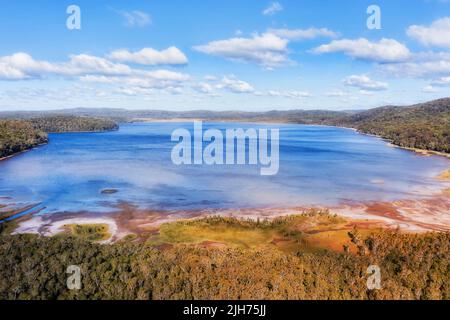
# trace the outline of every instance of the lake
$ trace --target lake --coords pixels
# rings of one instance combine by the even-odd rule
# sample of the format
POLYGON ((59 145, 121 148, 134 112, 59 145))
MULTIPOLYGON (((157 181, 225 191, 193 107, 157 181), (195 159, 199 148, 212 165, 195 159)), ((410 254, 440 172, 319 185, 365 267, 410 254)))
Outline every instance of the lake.
POLYGON ((41 213, 72 212, 84 211, 99 212, 113 211, 120 202, 128 202, 143 208, 162 210, 178 210, 215 208, 289 207, 298 206, 335 205, 348 201, 389 201, 398 199, 427 197, 436 193, 447 185, 434 178, 440 173, 450 167, 450 159, 438 156, 426 157, 412 152, 390 146, 384 141, 378 138, 361 134, 349 129, 331 127, 282 124, 203 123, 204 130, 211 128, 280 128, 280 164, 278 174, 273 176, 261 176, 258 166, 240 165, 174 165, 171 160, 171 151, 176 142, 171 142, 171 132, 178 128, 193 128, 192 122, 184 123, 142 123, 122 124, 119 130, 114 132, 50 134, 49 144, 0 162, 0 203, 19 206, 40 202, 44 208, 41 213), (106 189, 116 189, 117 193, 101 193, 106 189))

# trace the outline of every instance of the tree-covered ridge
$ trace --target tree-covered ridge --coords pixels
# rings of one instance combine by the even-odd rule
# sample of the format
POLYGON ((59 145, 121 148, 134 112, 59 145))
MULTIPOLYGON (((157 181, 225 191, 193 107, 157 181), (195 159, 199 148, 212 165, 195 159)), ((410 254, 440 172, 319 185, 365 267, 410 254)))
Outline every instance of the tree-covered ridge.
POLYGON ((0 158, 12 155, 16 153, 24 151, 34 147, 40 144, 47 143, 48 139, 46 133, 36 128, 29 122, 21 120, 0 120, 0 158))
POLYGON ((407 107, 400 107, 390 106, 378 108, 359 113, 340 119, 332 121, 333 124, 344 125, 353 127, 364 133, 374 134, 390 140, 396 145, 404 147, 431 150, 436 151, 450 153, 450 99, 442 99, 407 107))
POLYGON ((46 133, 55 132, 77 132, 84 131, 88 132, 114 130, 118 129, 117 123, 111 120, 87 117, 65 116, 53 116, 49 117, 42 117, 23 120, 16 120, 12 119, 4 120, 0 120, 0 158, 12 155, 29 149, 41 144, 48 142, 48 138, 46 133))
POLYGON ((100 245, 65 236, 48 238, 31 235, 0 236, 0 299, 449 299, 450 288, 449 267, 450 256, 448 248, 450 237, 449 233, 435 233, 416 235, 409 235, 392 232, 385 232, 363 239, 352 233, 351 238, 362 248, 358 254, 329 251, 286 253, 271 249, 202 248, 194 246, 177 246, 171 249, 159 250, 142 243, 119 243, 112 245, 100 245), (66 270, 69 265, 78 265, 82 272, 82 290, 68 290, 66 286, 67 275, 66 270), (375 264, 380 267, 382 279, 380 290, 367 290, 367 266, 375 264))
POLYGON ((92 132, 99 131, 118 130, 118 124, 112 120, 101 118, 80 117, 74 116, 51 116, 47 117, 32 118, 28 120, 33 126, 35 128, 42 131, 50 133, 73 132, 92 132))

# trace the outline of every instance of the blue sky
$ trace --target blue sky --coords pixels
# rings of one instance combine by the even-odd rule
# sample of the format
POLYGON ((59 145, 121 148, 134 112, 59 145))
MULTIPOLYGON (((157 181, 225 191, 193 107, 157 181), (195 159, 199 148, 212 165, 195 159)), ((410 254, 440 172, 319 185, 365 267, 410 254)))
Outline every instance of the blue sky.
POLYGON ((27 110, 81 107, 118 107, 134 109, 188 110, 193 109, 262 111, 276 109, 362 109, 388 104, 412 104, 450 95, 450 1, 442 0, 335 1, 327 0, 306 1, 292 0, 268 1, 207 0, 89 1, 18 0, 0 2, 0 110, 27 110), (68 5, 77 5, 81 12, 81 30, 69 30, 66 25, 68 5), (378 5, 381 11, 381 29, 370 30, 366 25, 368 5, 378 5))

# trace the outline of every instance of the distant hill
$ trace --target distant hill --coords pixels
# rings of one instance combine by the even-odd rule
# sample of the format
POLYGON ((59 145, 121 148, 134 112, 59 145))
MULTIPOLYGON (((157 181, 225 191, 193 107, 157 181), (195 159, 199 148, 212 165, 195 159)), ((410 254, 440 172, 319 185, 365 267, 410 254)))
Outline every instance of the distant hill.
POLYGON ((201 119, 207 121, 239 121, 243 122, 248 121, 273 122, 311 123, 319 123, 350 114, 346 112, 323 110, 298 110, 257 112, 235 111, 212 111, 204 110, 182 111, 146 110, 132 110, 107 108, 103 109, 99 108, 77 108, 70 109, 47 111, 12 111, 0 112, 0 118, 28 119, 37 117, 74 116, 104 118, 108 118, 120 122, 137 121, 145 119, 165 120, 172 119, 201 119))

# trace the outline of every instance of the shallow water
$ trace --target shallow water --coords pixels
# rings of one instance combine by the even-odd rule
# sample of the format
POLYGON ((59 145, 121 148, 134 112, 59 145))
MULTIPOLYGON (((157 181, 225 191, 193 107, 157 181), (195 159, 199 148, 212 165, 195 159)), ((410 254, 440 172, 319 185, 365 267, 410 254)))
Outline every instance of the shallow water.
POLYGON ((383 140, 373 137, 359 134, 352 130, 332 127, 293 125, 263 125, 232 123, 214 123, 204 124, 204 128, 280 128, 280 172, 274 176, 260 176, 260 167, 247 165, 217 166, 199 165, 177 166, 172 163, 170 155, 175 142, 171 142, 170 135, 174 129, 182 127, 192 129, 192 123, 136 123, 122 125, 117 132, 51 134, 49 144, 0 162, 0 203, 22 205, 39 202, 44 209, 40 213, 89 211, 100 212, 111 211, 122 201, 133 203, 143 208, 171 210, 217 208, 280 207, 321 205, 334 205, 347 201, 361 202, 423 197, 439 192, 445 185, 435 179, 436 175, 450 167, 450 160, 439 156, 428 157, 390 146, 383 140), (115 188, 119 192, 112 194, 101 194, 102 189, 115 188))

